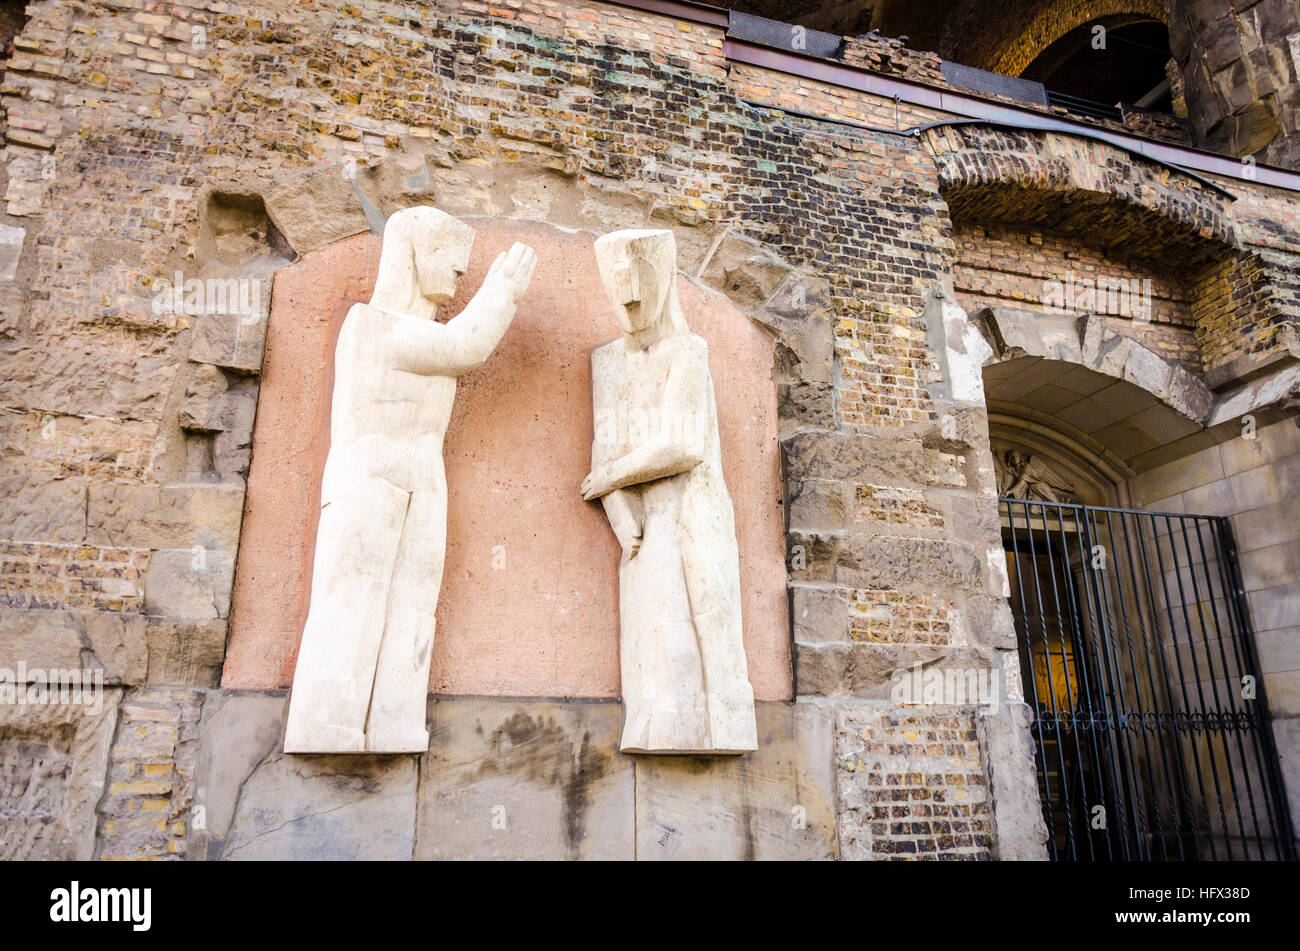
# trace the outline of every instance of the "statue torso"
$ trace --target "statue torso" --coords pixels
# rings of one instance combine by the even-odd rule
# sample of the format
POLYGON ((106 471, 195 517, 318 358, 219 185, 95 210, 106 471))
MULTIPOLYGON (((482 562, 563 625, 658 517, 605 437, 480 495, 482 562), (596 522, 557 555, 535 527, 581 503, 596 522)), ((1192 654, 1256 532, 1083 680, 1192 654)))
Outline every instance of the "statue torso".
POLYGON ((424 319, 385 312, 366 304, 355 304, 346 316, 335 351, 335 368, 331 410, 331 448, 327 468, 364 463, 372 472, 407 490, 443 483, 442 442, 450 417, 456 389, 455 377, 418 374, 395 368, 398 329, 403 321, 424 319))

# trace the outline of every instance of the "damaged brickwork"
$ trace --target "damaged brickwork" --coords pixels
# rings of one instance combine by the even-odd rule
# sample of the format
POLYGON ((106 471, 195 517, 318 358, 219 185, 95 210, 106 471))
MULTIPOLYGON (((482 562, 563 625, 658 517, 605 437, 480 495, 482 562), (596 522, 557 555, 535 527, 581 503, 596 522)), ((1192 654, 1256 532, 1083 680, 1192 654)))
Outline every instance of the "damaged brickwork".
POLYGON ((988 791, 972 716, 968 713, 881 714, 873 712, 866 715, 847 711, 841 718, 838 731, 844 739, 839 769, 865 778, 841 804, 841 822, 849 858, 895 860, 922 859, 951 860, 976 860, 989 858, 993 844, 988 791))
POLYGON ((125 692, 120 709, 116 734, 108 759, 106 787, 98 806, 97 860, 183 859, 186 849, 187 824, 194 792, 193 781, 198 752, 198 727, 204 696, 202 691, 167 688, 149 688, 125 692))

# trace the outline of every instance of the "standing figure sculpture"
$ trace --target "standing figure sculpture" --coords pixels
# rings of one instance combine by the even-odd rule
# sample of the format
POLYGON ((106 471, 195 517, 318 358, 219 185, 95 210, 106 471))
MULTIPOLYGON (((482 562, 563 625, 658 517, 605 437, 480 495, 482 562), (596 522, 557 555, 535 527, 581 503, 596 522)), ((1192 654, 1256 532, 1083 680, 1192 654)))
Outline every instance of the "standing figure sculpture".
POLYGON ((450 300, 468 263, 474 232, 469 226, 429 206, 394 213, 385 227, 377 282, 369 304, 355 304, 345 318, 336 347, 329 451, 323 476, 310 605, 297 660, 285 739, 288 753, 421 752, 427 750, 426 705, 437 601, 444 563, 447 493, 441 446, 452 412, 457 377, 480 366, 493 351, 512 320, 536 264, 536 253, 519 243, 496 258, 480 289, 461 314, 445 324, 435 321, 436 308, 450 300))
POLYGON ((640 230, 609 233, 594 243, 604 288, 624 336, 595 350, 592 357, 595 428, 591 471, 580 487, 585 500, 600 499, 623 552, 619 571, 620 653, 625 716, 620 748, 627 753, 740 753, 757 749, 753 691, 748 677, 742 636, 739 561, 732 504, 723 479, 714 395, 705 341, 687 328, 677 294, 675 241, 671 231, 640 230))

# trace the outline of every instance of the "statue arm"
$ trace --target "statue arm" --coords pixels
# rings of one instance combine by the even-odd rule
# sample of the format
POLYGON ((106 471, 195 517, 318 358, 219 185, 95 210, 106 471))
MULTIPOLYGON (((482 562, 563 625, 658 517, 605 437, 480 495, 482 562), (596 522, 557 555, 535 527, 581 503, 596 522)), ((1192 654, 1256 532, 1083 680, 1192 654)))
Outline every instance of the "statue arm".
POLYGON ((399 330, 394 365, 397 369, 422 375, 460 376, 481 366, 495 349, 513 319, 515 308, 496 295, 486 295, 490 288, 484 287, 455 319, 445 324, 415 319, 405 320, 399 330))
POLYGON ((596 466, 584 481, 582 488, 584 498, 589 500, 602 497, 617 489, 678 475, 702 463, 705 454, 703 413, 707 404, 707 353, 702 342, 691 341, 673 361, 665 391, 659 431, 654 438, 624 455, 596 466))
MULTIPOLYGON (((611 406, 615 401, 607 353, 603 349, 595 352, 592 359, 593 377, 593 405, 595 425, 591 456, 592 469, 597 468, 608 460, 612 453, 610 442, 613 410, 611 406)), ((626 558, 634 558, 639 551, 643 532, 644 510, 637 493, 618 490, 609 493, 601 499, 607 519, 618 540, 626 558)))
POLYGON ((459 376, 482 365, 495 349, 513 319, 519 302, 527 288, 537 260, 536 252, 517 242, 509 252, 504 252, 495 260, 478 292, 460 314, 445 324, 428 321, 407 320, 400 322, 395 368, 423 375, 459 376))
POLYGON ((628 491, 616 490, 602 497, 601 501, 608 520, 626 556, 632 559, 639 551, 642 538, 644 516, 639 497, 628 491))

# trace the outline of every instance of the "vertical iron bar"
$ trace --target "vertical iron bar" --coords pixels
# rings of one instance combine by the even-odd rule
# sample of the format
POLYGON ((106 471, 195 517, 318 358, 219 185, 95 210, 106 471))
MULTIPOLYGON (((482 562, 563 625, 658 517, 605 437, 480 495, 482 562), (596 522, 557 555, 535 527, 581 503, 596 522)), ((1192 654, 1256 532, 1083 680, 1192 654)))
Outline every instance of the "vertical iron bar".
POLYGON ((1293 821, 1286 799, 1278 754, 1272 729, 1272 719, 1259 662, 1242 579, 1235 540, 1229 519, 1220 516, 1217 521, 1221 546, 1225 554, 1234 593, 1233 604, 1236 610, 1241 634, 1241 647, 1251 670, 1257 680, 1256 709, 1252 716, 1259 740, 1265 752, 1265 760, 1270 778, 1268 786, 1276 811, 1275 839, 1281 858, 1294 860, 1296 856, 1293 821))
MULTIPOLYGON (((1171 598, 1158 535, 1154 542, 1170 628, 1170 646, 1173 651, 1178 673, 1179 689, 1183 699, 1184 718, 1194 765, 1194 773, 1201 806, 1201 812, 1207 823, 1206 833, 1212 861, 1217 858, 1213 828, 1200 760, 1199 747, 1196 739, 1187 687, 1187 683, 1174 625, 1173 602, 1171 598)), ((1168 521, 1168 516, 1164 516, 1165 522, 1176 574, 1178 569, 1172 531, 1168 521)), ((1185 603, 1180 601, 1180 606, 1183 610, 1184 628, 1190 627, 1185 603)))
MULTIPOLYGON (((1054 815, 1055 811, 1043 734, 1042 709, 1038 694, 1037 672, 1034 668, 1032 643, 1030 639, 1023 580, 1023 570, 1020 561, 1012 501, 1004 501, 1008 515, 1009 530, 1016 570, 1016 578, 1026 642, 1026 655, 1030 668, 1030 684, 1034 698, 1034 733, 1038 743, 1039 753, 1038 761, 1045 793, 1044 810, 1046 822, 1051 831, 1048 842, 1052 860, 1058 860, 1054 815)), ((1067 806, 1067 843, 1071 848, 1072 856, 1077 859, 1073 846, 1073 837, 1069 830, 1069 811, 1067 806)))
MULTIPOLYGON (((1236 740, 1242 768, 1246 770, 1248 766, 1237 720, 1237 706, 1233 696, 1232 679, 1224 643, 1225 636, 1235 640, 1233 626, 1230 615, 1226 633, 1219 621, 1219 614, 1213 589, 1213 578, 1210 572, 1209 558, 1201 530, 1201 517, 1191 516, 1195 531, 1210 599, 1210 613, 1215 625, 1220 659, 1222 663, 1228 710, 1220 712, 1219 721, 1234 801, 1244 856, 1249 859, 1249 837, 1246 832, 1242 810, 1242 800, 1233 778, 1232 757, 1228 735, 1230 731, 1236 740)), ((1249 798, 1250 811, 1256 830, 1257 845, 1260 851, 1260 859, 1264 857, 1262 841, 1259 837, 1259 826, 1251 784, 1244 775, 1241 781, 1249 798)), ((1229 592, 1225 585, 1221 592, 1225 605, 1229 592)), ((1221 566, 1223 558, 1220 553, 1218 560, 1221 566)), ((1208 640, 1206 647, 1209 654, 1208 640)))
MULTIPOLYGON (((1046 635, 1046 625, 1043 608, 1041 587, 1037 574, 1037 557, 1033 531, 1029 511, 1030 502, 1024 501, 1024 509, 1028 541, 1030 548, 1030 559, 1034 569, 1034 591, 1038 607, 1038 615, 1042 629, 1042 638, 1048 678, 1048 688, 1052 699, 1054 728, 1056 736, 1057 754, 1062 789, 1065 794, 1065 802, 1068 815, 1073 819, 1073 810, 1070 803, 1069 786, 1061 737, 1059 711, 1057 707, 1055 681, 1052 670, 1050 648, 1046 635)), ((1073 822, 1067 824, 1067 834, 1073 841, 1073 822)))
MULTIPOLYGON (((1164 516, 1174 566, 1175 580, 1179 595, 1188 645, 1191 650, 1190 662, 1192 667, 1195 690, 1201 702, 1200 713, 1194 714, 1190 713, 1190 701, 1187 705, 1189 734, 1194 758, 1197 764, 1198 782, 1204 807, 1203 811, 1207 822, 1207 836, 1210 841, 1212 859, 1217 859, 1217 853, 1208 792, 1205 786, 1205 774, 1200 765, 1200 731, 1197 727, 1197 719, 1204 721, 1204 697, 1195 656, 1195 646, 1192 639, 1191 620, 1180 570, 1177 561, 1177 547, 1169 516, 1164 516)), ((1218 787, 1217 771, 1211 757, 1209 764, 1217 798, 1221 804, 1221 794, 1218 787)), ((1181 655, 1174 639, 1175 656, 1179 658, 1180 680, 1186 698, 1187 682, 1182 672, 1181 655)), ((1232 853, 1228 848, 1228 859, 1232 853)))
MULTIPOLYGON (((1191 661, 1197 681, 1198 696, 1202 704, 1202 721, 1205 725, 1206 749, 1211 768, 1219 814, 1223 825, 1224 841, 1229 860, 1233 859, 1230 830, 1226 815, 1214 748, 1212 720, 1205 712, 1205 697, 1196 657, 1196 645, 1190 641, 1191 635, 1189 622, 1189 637, 1191 661)), ((1179 519, 1180 528, 1196 610, 1201 632, 1201 639, 1205 644, 1206 662, 1209 667, 1210 685, 1215 704, 1213 720, 1219 720, 1218 693, 1214 680, 1214 671, 1207 638, 1204 615, 1201 605, 1200 593, 1186 530, 1186 517, 1179 519)), ((1181 590, 1181 573, 1178 577, 1181 590)), ((1231 771, 1227 777, 1231 783, 1231 771)))
MULTIPOLYGON (((1072 707, 1072 718, 1077 738, 1086 733, 1091 750, 1092 778, 1098 801, 1109 806, 1108 794, 1103 788, 1106 775, 1099 742, 1099 731, 1093 701, 1096 692, 1089 676, 1089 667, 1082 612, 1078 603, 1075 580, 1070 572, 1068 536, 1062 513, 1064 506, 1057 504, 1054 508, 1062 545, 1063 573, 1067 583, 1065 587, 1070 611, 1072 654, 1075 666, 1082 683, 1081 701, 1087 706, 1084 715, 1080 716, 1077 707, 1072 707)), ((1083 767, 1086 757, 1080 739, 1076 744, 1076 750, 1079 754, 1080 786, 1086 798, 1088 792, 1083 767)), ((1077 536, 1079 528, 1077 514, 1074 521, 1077 536)), ((1087 571, 1086 560, 1080 570, 1087 571)), ((1092 837, 1088 836, 1089 845, 1092 849, 1092 837)))
MULTIPOLYGON (((1053 599, 1058 629, 1058 639, 1061 647, 1062 669, 1066 682, 1066 694, 1069 703, 1070 721, 1071 726, 1068 732, 1074 743, 1075 751, 1074 760, 1079 771, 1080 791, 1086 800, 1087 794, 1086 784, 1081 766, 1083 759, 1080 743, 1080 732, 1077 718, 1076 693, 1070 671, 1071 664, 1076 652, 1070 651, 1071 662, 1066 662, 1067 652, 1055 571, 1055 561, 1052 554, 1053 544, 1050 530, 1046 518, 1047 504, 1039 504, 1039 510, 1052 584, 1053 599)), ((1091 840, 1088 836, 1090 856, 1093 852, 1091 840)))
MULTIPOLYGON (((1164 838, 1164 831, 1156 785, 1152 769, 1152 757, 1146 733, 1145 709, 1143 704, 1138 665, 1133 647, 1133 636, 1128 605, 1124 593, 1114 529, 1114 513, 1107 520, 1108 535, 1110 539, 1112 556, 1115 564, 1115 575, 1125 633, 1137 704, 1137 729, 1142 741, 1143 759, 1146 769, 1148 787, 1150 791, 1163 858, 1168 859, 1164 838)), ((1121 534, 1126 536, 1127 525, 1121 512, 1121 534)), ((1149 856, 1150 846, 1148 842, 1147 848, 1149 856)))
MULTIPOLYGON (((1073 506, 1075 516, 1085 591, 1085 600, 1094 643, 1092 655, 1080 644, 1084 664, 1093 661, 1099 663, 1104 653, 1107 640, 1106 619, 1094 617, 1094 605, 1100 611, 1100 602, 1096 600, 1090 579, 1092 570, 1090 536, 1082 506, 1073 506)), ((1106 804, 1105 816, 1108 824, 1112 810, 1121 823, 1120 838, 1122 857, 1128 860, 1127 835, 1122 828, 1123 816, 1121 795, 1117 783, 1121 779, 1116 746, 1113 735, 1114 723, 1108 723, 1109 715, 1104 710, 1104 697, 1101 711, 1094 710, 1094 724, 1099 712, 1106 734, 1105 748, 1110 760, 1107 771, 1112 801, 1106 804)), ((1109 824, 1106 838, 1108 853, 1114 858, 1113 838, 1109 833, 1109 824)), ((1103 684, 1110 679, 1107 675, 1098 686, 1104 690, 1103 684)), ((1102 663, 1100 673, 1106 673, 1106 667, 1102 663)), ((1089 696, 1089 707, 1094 705, 1089 696)))
MULTIPOLYGON (((1172 709, 1175 699, 1165 649, 1161 639, 1157 616, 1155 616, 1157 597, 1151 578, 1151 564, 1142 533, 1139 530, 1138 539, 1145 579, 1153 611, 1154 640, 1161 667, 1167 700, 1171 708, 1168 713, 1172 741, 1179 769, 1180 785, 1182 786, 1186 819, 1190 822, 1194 847, 1198 858, 1200 857, 1200 841, 1196 811, 1188 779, 1184 749, 1176 711, 1172 709)), ((1151 528, 1153 545, 1159 556, 1159 545, 1155 517, 1147 516, 1151 528)), ((1165 603, 1171 642, 1174 632, 1167 593, 1165 603)), ((1183 835, 1178 836, 1181 856, 1183 835)), ((1162 587, 1164 582, 1162 563, 1160 567, 1162 587)))
MULTIPOLYGON (((1101 544, 1104 565, 1096 581, 1099 611, 1104 613, 1107 636, 1102 657, 1112 686, 1109 697, 1114 719, 1113 740, 1121 771, 1122 789, 1130 817, 1132 842, 1141 857, 1145 857, 1147 849, 1143 839, 1144 827, 1136 786, 1136 772, 1133 765, 1131 745, 1127 730, 1127 698, 1124 681, 1118 662, 1118 626, 1114 624, 1110 597, 1107 586, 1113 576, 1105 546, 1101 544)), ((1089 537, 1095 544, 1101 541, 1095 510, 1089 511, 1085 509, 1082 515, 1090 526, 1089 537)), ((1125 858, 1131 859, 1126 839, 1125 858)))
MULTIPOLYGON (((1130 514, 1141 540, 1142 524, 1140 513, 1132 512, 1121 515, 1122 534, 1129 576, 1133 585, 1134 610, 1141 639, 1140 652, 1144 661, 1147 684, 1150 698, 1150 712, 1142 711, 1142 728, 1144 732, 1144 751, 1146 747, 1146 732, 1155 733, 1153 739, 1159 754, 1160 772, 1163 776, 1168 794, 1170 821, 1180 859, 1185 859, 1181 836, 1178 832, 1178 804, 1166 747, 1160 722, 1162 696, 1155 677, 1152 656, 1152 638, 1148 630, 1147 615, 1151 611, 1151 624, 1155 624, 1153 595, 1148 591, 1144 607, 1139 575, 1133 557, 1133 532, 1130 526, 1130 514)), ((1164 861, 1169 859, 1166 834, 1160 812, 1159 793, 1152 762, 1148 759, 1148 769, 1164 861)), ((1134 652, 1130 640, 1130 656, 1134 652)))
MULTIPOLYGON (((1238 667, 1238 684, 1246 673, 1258 678, 1258 672, 1252 669, 1243 649, 1245 634, 1241 614, 1246 606, 1238 599, 1244 597, 1244 591, 1239 588, 1232 575, 1232 561, 1236 556, 1230 542, 1226 540, 1220 527, 1228 524, 1216 517, 1206 517, 1215 547, 1219 554, 1220 573, 1224 587, 1224 603, 1232 634, 1233 655, 1238 667)), ((1267 755, 1261 747, 1260 729, 1269 729, 1266 725, 1257 724, 1249 703, 1243 698, 1242 711, 1237 718, 1238 737, 1243 729, 1249 734, 1250 744, 1259 781, 1265 785, 1262 796, 1269 828, 1269 835, 1273 837, 1278 827, 1274 813, 1270 771, 1265 762, 1267 755)), ((1263 859, 1267 857, 1260 835, 1260 824, 1254 809, 1254 798, 1250 783, 1245 783, 1251 796, 1252 814, 1255 818, 1257 844, 1263 859)), ((1243 766, 1249 767, 1243 753, 1243 766)))

